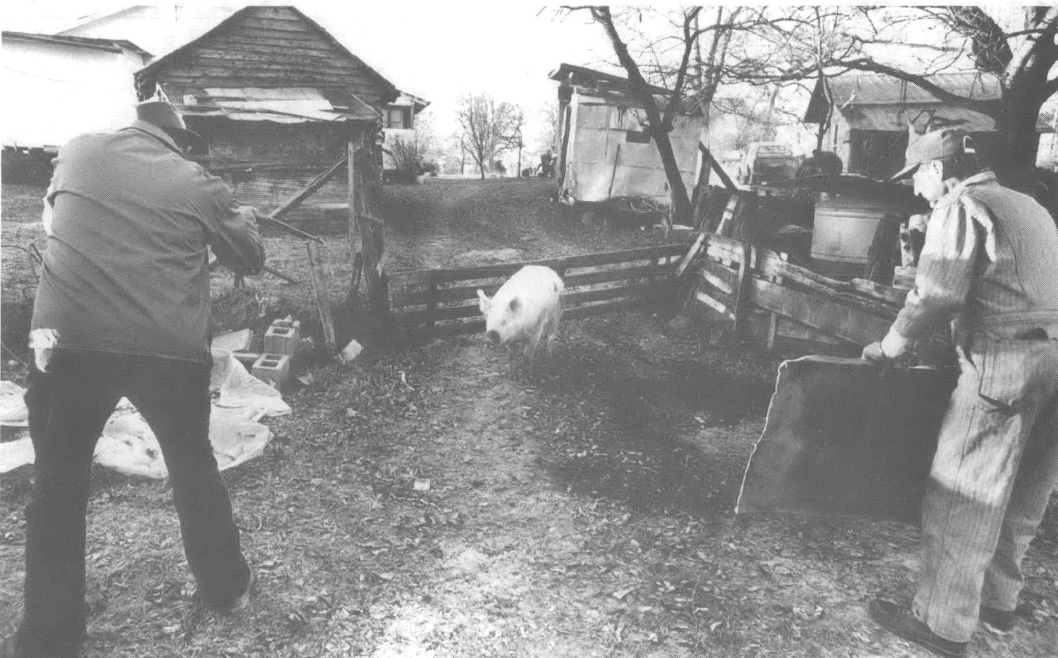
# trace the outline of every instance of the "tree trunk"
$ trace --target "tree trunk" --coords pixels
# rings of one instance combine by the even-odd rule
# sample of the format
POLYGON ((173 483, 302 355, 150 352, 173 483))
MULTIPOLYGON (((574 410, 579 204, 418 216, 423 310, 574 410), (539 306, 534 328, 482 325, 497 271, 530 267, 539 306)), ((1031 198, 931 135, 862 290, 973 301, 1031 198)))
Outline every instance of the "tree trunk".
POLYGON ((685 225, 690 223, 691 207, 687 190, 682 178, 668 134, 662 133, 656 135, 652 134, 655 144, 659 152, 670 187, 670 193, 672 208, 673 222, 685 225))

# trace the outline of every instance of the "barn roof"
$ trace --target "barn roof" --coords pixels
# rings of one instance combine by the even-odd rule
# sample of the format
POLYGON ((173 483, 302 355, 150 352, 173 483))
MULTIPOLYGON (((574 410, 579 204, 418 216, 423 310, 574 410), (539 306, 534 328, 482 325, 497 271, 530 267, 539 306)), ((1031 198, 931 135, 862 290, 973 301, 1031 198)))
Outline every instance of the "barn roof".
POLYGON ((38 34, 4 30, 0 36, 5 41, 10 39, 36 42, 67 46, 82 47, 118 53, 128 50, 149 58, 149 53, 130 41, 123 40, 91 38, 70 36, 38 34))
MULTIPOLYGON (((929 116, 934 126, 956 126, 971 132, 990 132, 995 130, 995 121, 985 114, 946 103, 917 85, 885 74, 856 72, 847 72, 837 76, 826 78, 834 104, 855 130, 902 131, 907 129, 907 119, 923 124, 929 116)), ((927 76, 928 80, 950 93, 984 102, 999 102, 1002 91, 999 78, 992 74, 981 72, 948 72, 927 76)), ((818 79, 804 117, 805 123, 819 123, 824 119, 827 103, 822 81, 818 79)), ((1038 122, 1038 130, 1048 130, 1046 122, 1038 122)))
MULTIPOLYGON (((550 79, 558 81, 563 85, 591 88, 597 87, 599 80, 609 84, 610 88, 617 90, 628 90, 628 81, 627 77, 611 74, 572 64, 562 63, 557 70, 551 72, 550 79)), ((665 95, 670 94, 669 90, 662 87, 650 86, 652 93, 665 95)))
MULTIPOLYGON (((560 87, 577 88, 585 99, 593 97, 608 104, 621 107, 640 107, 639 101, 628 92, 628 78, 597 71, 584 67, 564 63, 550 75, 550 79, 560 81, 560 87)), ((693 98, 682 97, 678 110, 681 114, 694 115, 701 114, 701 109, 693 98)), ((662 87, 649 86, 659 110, 663 110, 672 92, 662 87)))
MULTIPOLYGON (((158 58, 135 74, 138 87, 153 80, 161 84, 172 101, 179 106, 187 98, 192 102, 177 108, 190 114, 213 114, 220 108, 226 116, 275 121, 290 103, 300 103, 300 109, 307 110, 314 102, 313 111, 303 115, 301 120, 316 120, 315 111, 330 112, 330 117, 367 121, 367 111, 374 102, 387 103, 401 95, 393 84, 351 52, 317 23, 293 6, 248 6, 237 11, 205 33, 158 58), (267 37, 269 20, 287 23, 289 42, 267 37), (220 90, 219 97, 241 97, 238 108, 215 103, 209 89, 220 90), (365 102, 349 76, 358 73, 367 85, 371 102, 365 102), (230 39, 229 35, 239 28, 254 36, 230 39), (232 51, 202 55, 211 46, 232 51), (172 71, 186 69, 183 76, 176 80, 172 71), (314 100, 310 102, 304 97, 306 93, 315 93, 314 100), (273 89, 275 94, 263 94, 261 89, 273 89), (331 105, 329 109, 323 107, 321 97, 331 105)), ((294 111, 287 119, 298 120, 294 111)))
POLYGON ((346 89, 338 88, 319 89, 310 87, 266 88, 241 87, 237 88, 210 87, 189 90, 178 104, 184 116, 222 116, 233 120, 256 121, 266 120, 278 123, 296 123, 343 120, 373 122, 380 116, 373 108, 346 89))

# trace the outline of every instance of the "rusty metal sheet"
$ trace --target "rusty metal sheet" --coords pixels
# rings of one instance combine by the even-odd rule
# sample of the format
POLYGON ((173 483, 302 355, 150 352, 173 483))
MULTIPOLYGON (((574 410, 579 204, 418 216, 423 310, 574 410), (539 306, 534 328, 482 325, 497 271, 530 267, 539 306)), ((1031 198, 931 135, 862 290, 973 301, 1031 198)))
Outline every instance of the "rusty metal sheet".
POLYGON ((783 513, 820 518, 856 518, 918 522, 921 498, 936 445, 938 429, 959 372, 955 369, 897 368, 886 369, 859 359, 811 356, 783 362, 779 371, 764 430, 749 461, 736 508, 738 514, 783 513))

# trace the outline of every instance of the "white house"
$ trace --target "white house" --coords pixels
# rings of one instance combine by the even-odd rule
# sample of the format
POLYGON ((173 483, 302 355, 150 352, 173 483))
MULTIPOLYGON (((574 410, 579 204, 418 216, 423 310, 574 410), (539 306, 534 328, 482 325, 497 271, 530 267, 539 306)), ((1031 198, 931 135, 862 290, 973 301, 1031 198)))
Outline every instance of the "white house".
POLYGON ((116 11, 106 11, 80 19, 76 24, 58 33, 59 35, 103 39, 130 39, 156 57, 161 56, 203 35, 239 9, 242 5, 230 5, 197 3, 178 5, 139 5, 127 7, 116 11))
POLYGON ((85 132, 113 130, 129 123, 135 118, 136 95, 132 75, 150 59, 149 54, 129 41, 34 34, 4 31, 0 47, 3 63, 0 81, 7 101, 3 103, 2 136, 5 151, 36 149, 53 152, 71 137, 85 132))
POLYGON ((428 101, 406 92, 401 92, 400 96, 394 101, 385 105, 382 109, 382 119, 384 132, 383 153, 384 169, 389 170, 395 170, 399 168, 394 157, 395 150, 400 142, 411 143, 415 141, 415 117, 429 105, 428 101))

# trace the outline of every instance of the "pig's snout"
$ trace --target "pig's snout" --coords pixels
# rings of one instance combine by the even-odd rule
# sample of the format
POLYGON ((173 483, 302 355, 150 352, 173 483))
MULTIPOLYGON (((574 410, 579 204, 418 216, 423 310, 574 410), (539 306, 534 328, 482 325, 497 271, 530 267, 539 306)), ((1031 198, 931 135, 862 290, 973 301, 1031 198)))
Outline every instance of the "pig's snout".
POLYGON ((494 346, 499 345, 500 339, 500 334, 495 330, 490 330, 486 332, 486 336, 490 343, 494 346))

